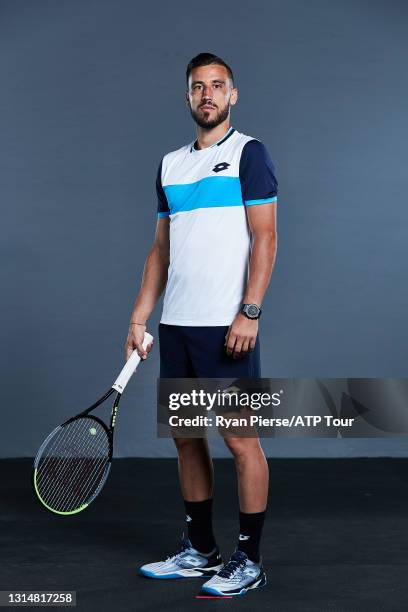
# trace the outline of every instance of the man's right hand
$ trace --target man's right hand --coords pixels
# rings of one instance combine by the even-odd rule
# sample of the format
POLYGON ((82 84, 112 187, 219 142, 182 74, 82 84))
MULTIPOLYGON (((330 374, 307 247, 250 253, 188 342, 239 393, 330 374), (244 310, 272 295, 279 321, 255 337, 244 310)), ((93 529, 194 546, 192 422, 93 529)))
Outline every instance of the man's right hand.
POLYGON ((144 336, 146 329, 145 325, 131 323, 129 326, 129 329, 125 347, 125 351, 126 361, 127 361, 134 350, 136 349, 141 359, 146 359, 153 346, 153 342, 147 345, 146 351, 143 347, 144 336))

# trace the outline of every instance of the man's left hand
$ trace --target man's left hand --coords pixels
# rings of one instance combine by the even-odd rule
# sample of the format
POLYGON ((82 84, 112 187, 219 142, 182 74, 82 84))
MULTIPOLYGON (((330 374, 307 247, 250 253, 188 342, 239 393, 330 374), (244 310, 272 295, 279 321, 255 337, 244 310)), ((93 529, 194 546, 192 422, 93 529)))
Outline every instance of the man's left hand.
POLYGON ((226 340, 225 344, 227 355, 235 359, 243 358, 250 352, 254 351, 258 330, 258 319, 253 320, 248 319, 244 314, 238 313, 229 328, 225 338, 226 340))

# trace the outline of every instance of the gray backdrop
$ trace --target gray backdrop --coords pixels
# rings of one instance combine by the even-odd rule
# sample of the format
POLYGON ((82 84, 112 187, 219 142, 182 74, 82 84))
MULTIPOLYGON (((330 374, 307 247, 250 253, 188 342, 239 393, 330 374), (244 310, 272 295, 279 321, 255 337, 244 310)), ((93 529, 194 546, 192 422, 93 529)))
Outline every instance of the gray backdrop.
MULTIPOLYGON (((278 259, 260 323, 264 377, 405 377, 407 369, 407 180, 406 163, 407 122, 406 39, 407 5, 397 1, 258 0, 246 6, 231 0, 205 5, 187 1, 141 3, 128 0, 0 1, 0 193, 2 209, 1 237, 2 337, 1 366, 3 386, 1 456, 31 456, 47 431, 109 387, 122 365, 127 325, 156 221, 155 175, 161 155, 194 139, 195 130, 183 100, 186 63, 201 50, 220 54, 234 69, 240 100, 233 113, 233 126, 264 141, 275 162, 280 186, 278 259)), ((118 424, 116 453, 121 456, 175 456, 172 441, 155 438, 155 382, 158 371, 158 345, 125 394, 118 424)), ((395 440, 296 440, 267 440, 268 455, 403 454, 408 446, 395 440)), ((212 445, 216 456, 228 455, 220 441, 212 445)), ((151 321, 150 331, 156 336, 159 308, 151 321)))

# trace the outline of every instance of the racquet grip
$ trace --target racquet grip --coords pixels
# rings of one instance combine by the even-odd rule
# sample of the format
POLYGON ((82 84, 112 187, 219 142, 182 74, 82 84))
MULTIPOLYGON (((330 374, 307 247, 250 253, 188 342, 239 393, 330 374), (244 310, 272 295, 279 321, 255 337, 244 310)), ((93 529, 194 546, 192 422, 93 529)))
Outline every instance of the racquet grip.
MULTIPOLYGON (((132 376, 136 370, 141 360, 136 348, 132 353, 119 375, 111 387, 120 393, 124 393, 123 392, 126 386, 132 376)), ((153 337, 149 333, 145 332, 144 339, 142 344, 144 349, 146 350, 148 344, 152 343, 153 337)))

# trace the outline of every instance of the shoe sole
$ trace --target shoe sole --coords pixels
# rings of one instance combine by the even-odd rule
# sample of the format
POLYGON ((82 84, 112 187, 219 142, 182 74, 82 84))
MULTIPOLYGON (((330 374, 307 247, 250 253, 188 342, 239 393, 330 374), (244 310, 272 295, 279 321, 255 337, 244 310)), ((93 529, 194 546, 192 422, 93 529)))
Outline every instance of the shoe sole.
POLYGON ((205 577, 212 576, 219 572, 222 568, 223 564, 210 568, 182 569, 177 572, 170 573, 166 574, 160 574, 147 570, 140 568, 139 570, 139 574, 146 577, 156 579, 177 579, 199 577, 205 577))

